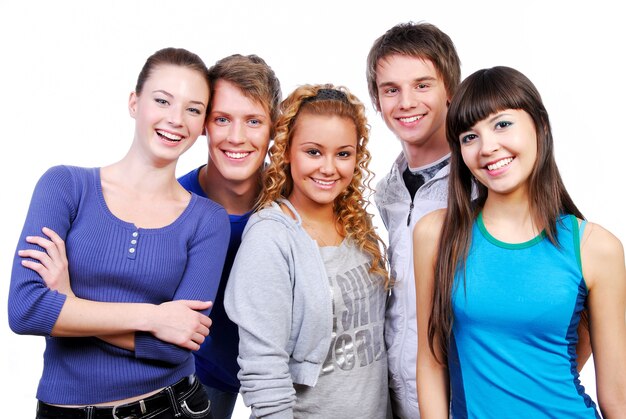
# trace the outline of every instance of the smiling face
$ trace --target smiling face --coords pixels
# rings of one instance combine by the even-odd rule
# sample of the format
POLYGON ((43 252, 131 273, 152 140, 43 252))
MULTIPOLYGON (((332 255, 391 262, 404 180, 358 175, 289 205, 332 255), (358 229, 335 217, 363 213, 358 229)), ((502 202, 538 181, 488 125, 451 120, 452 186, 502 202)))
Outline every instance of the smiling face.
POLYGON ((294 129, 289 152, 290 173, 293 180, 293 189, 288 199, 300 209, 311 208, 332 207, 335 200, 349 185, 353 177, 356 164, 357 144, 357 132, 354 122, 349 119, 336 116, 320 115, 304 113, 298 116, 294 129))
POLYGON ((528 194, 528 181, 533 170, 537 157, 537 136, 535 126, 530 116, 523 110, 506 109, 492 114, 475 124, 471 129, 460 134, 459 138, 463 160, 476 179, 488 189, 489 196, 496 194, 506 195, 518 192, 528 194))
POLYGON ((260 169, 265 159, 270 139, 271 119, 267 109, 259 103, 245 96, 237 86, 225 80, 218 80, 215 85, 212 106, 207 123, 210 158, 209 170, 216 170, 224 180, 234 182, 242 182, 252 179, 256 181, 260 174, 260 169))
POLYGON ((138 145, 146 154, 151 155, 157 160, 176 161, 180 155, 193 145, 198 136, 202 133, 209 96, 209 90, 207 82, 199 72, 185 67, 170 65, 159 65, 154 68, 145 82, 140 93, 132 92, 129 99, 129 113, 136 120, 134 144, 138 145))
POLYGON ((445 122, 448 98, 444 83, 430 60, 395 54, 381 59, 377 66, 376 74, 380 111, 387 126, 402 142, 413 146, 422 147, 433 141, 445 144, 445 122))

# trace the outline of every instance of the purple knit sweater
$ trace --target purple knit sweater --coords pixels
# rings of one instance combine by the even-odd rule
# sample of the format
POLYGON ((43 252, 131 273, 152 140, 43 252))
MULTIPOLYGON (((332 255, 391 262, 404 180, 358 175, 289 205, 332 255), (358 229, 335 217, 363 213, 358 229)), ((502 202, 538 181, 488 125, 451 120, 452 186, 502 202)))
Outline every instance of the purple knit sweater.
MULTIPOLYGON (((36 248, 24 240, 26 236, 41 235, 41 227, 49 227, 65 239, 72 287, 76 296, 94 301, 150 303, 155 304, 178 299, 213 300, 217 291, 230 233, 229 219, 224 209, 210 200, 193 195, 187 208, 173 223, 163 228, 149 229, 138 228, 115 217, 107 207, 102 193, 99 168, 81 168, 69 166, 56 166, 46 171, 36 186, 17 249, 36 248)), ((181 378, 194 372, 194 360, 190 351, 161 341, 148 333, 136 333, 135 352, 119 348, 94 337, 76 338, 59 338, 49 336, 67 297, 47 288, 37 273, 21 266, 21 259, 15 252, 8 305, 10 327, 18 334, 42 335, 46 337, 43 372, 37 392, 37 398, 48 403, 85 405, 123 399, 173 384, 181 378)))

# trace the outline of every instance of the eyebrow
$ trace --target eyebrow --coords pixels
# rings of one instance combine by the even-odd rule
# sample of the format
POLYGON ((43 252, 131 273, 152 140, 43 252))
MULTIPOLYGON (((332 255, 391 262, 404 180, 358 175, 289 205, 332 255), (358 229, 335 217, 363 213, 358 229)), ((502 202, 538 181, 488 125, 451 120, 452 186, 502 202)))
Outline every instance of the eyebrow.
MULTIPOLYGON (((156 89, 158 90, 155 90, 151 93, 160 93, 165 95, 169 97, 170 98, 174 98, 174 95, 166 91, 161 89, 156 89)), ((191 100, 190 103, 195 104, 201 105, 205 107, 206 109, 207 105, 201 101, 191 100)))
MULTIPOLYGON (((266 114, 260 113, 253 113, 249 114, 243 115, 244 118, 267 119, 271 118, 266 114)), ((218 108, 213 107, 213 108, 210 112, 211 115, 218 114, 218 115, 222 115, 230 117, 232 117, 232 116, 231 112, 223 111, 218 108)))
POLYGON ((506 112, 507 111, 503 111, 498 113, 488 120, 489 123, 491 123, 503 116, 512 116, 511 114, 506 112))
MULTIPOLYGON (((430 76, 425 76, 423 77, 419 77, 412 80, 413 83, 418 83, 426 81, 437 81, 436 77, 430 76)), ((393 81, 384 81, 386 82, 381 82, 378 86, 379 88, 382 87, 397 86, 395 85, 399 84, 393 81)))
MULTIPOLYGON (((314 146, 320 148, 327 148, 320 144, 313 141, 308 141, 310 142, 305 142, 300 145, 303 146, 314 146)), ((356 146, 352 145, 344 145, 337 148, 341 149, 350 148, 355 148, 356 150, 356 146)))

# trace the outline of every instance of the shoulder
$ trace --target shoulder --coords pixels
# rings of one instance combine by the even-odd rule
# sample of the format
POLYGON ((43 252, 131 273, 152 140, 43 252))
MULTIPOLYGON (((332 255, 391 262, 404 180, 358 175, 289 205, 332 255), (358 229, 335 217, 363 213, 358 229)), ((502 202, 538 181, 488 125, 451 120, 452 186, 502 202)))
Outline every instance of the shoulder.
POLYGON ((413 235, 414 239, 435 239, 439 237, 446 215, 446 208, 442 208, 430 212, 421 217, 417 222, 414 228, 413 235))
POLYGON ((88 168, 73 166, 63 165, 51 166, 42 176, 42 179, 65 179, 75 177, 84 177, 93 176, 96 169, 92 168, 88 168))
POLYGON ((73 193, 81 189, 96 177, 97 168, 87 168, 63 165, 57 165, 49 168, 40 178, 37 184, 37 188, 41 190, 48 189, 55 193, 63 191, 67 193, 73 193))
POLYGON ((222 206, 211 200, 192 193, 191 198, 192 202, 189 204, 193 206, 193 212, 196 219, 198 219, 201 224, 209 224, 213 225, 217 224, 221 226, 226 224, 230 229, 230 220, 226 211, 222 206))
POLYGON ((206 195, 202 189, 199 182, 198 177, 198 173, 203 166, 201 166, 179 177, 178 176, 178 180, 179 184, 187 190, 201 196, 206 198, 206 195))
POLYGON ((580 248, 594 255, 600 257, 609 257, 623 256, 624 252, 623 246, 620 240, 608 230, 596 223, 588 222, 583 234, 580 248))
POLYGON ((598 278, 621 276, 620 272, 624 271, 624 250, 623 245, 619 239, 609 231, 598 224, 589 222, 584 230, 581 242, 581 256, 584 275, 589 288, 592 288, 598 278))
POLYGON ((289 232, 295 233, 297 226, 296 222, 288 216, 282 212, 279 208, 273 206, 263 208, 253 213, 249 219, 243 236, 256 235, 262 235, 267 239, 284 235, 289 232))

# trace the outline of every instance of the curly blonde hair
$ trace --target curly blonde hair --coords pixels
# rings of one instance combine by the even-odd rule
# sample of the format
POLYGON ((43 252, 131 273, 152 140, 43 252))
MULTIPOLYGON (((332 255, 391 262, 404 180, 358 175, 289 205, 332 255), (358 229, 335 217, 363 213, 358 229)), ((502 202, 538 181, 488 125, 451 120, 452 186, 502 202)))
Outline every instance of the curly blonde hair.
POLYGON ((365 114, 365 108, 361 101, 345 87, 328 84, 320 85, 303 85, 294 90, 281 104, 281 114, 276 125, 274 142, 269 151, 270 162, 263 174, 263 189, 258 201, 257 208, 262 208, 281 198, 287 200, 293 189, 293 180, 288 159, 295 123, 299 115, 304 113, 318 115, 337 116, 351 120, 356 127, 357 137, 356 163, 352 180, 346 189, 334 201, 334 212, 337 219, 347 238, 356 243, 359 248, 371 257, 370 272, 378 274, 384 279, 385 287, 390 287, 390 282, 387 268, 387 248, 376 232, 372 222, 372 215, 365 211, 370 202, 365 198, 373 193, 370 184, 374 175, 368 168, 371 158, 367 145, 369 138, 369 127, 365 114), (320 89, 335 90, 343 93, 347 100, 321 98, 313 100, 306 100, 316 96, 320 89))

